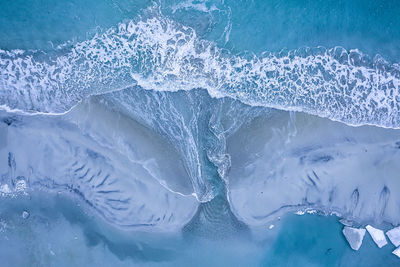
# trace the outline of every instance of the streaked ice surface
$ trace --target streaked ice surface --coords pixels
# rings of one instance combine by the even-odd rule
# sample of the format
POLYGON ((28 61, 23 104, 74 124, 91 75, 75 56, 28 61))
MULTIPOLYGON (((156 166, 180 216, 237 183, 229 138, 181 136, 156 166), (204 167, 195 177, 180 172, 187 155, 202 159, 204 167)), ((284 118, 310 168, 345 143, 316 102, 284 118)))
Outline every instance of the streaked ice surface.
POLYGON ((400 221, 398 210, 399 194, 399 166, 400 157, 399 142, 400 136, 398 131, 367 126, 356 128, 302 114, 291 115, 287 113, 278 112, 267 119, 261 118, 253 122, 249 127, 233 136, 228 141, 232 162, 229 184, 229 193, 234 213, 246 222, 253 224, 261 224, 289 210, 295 210, 310 207, 328 212, 334 212, 361 222, 372 221, 380 222, 384 220, 397 225, 400 221), (249 131, 258 133, 249 138, 249 131))
POLYGON ((342 234, 344 225, 359 229, 379 229, 380 239, 400 224, 400 45, 400 5, 395 1, 244 1, 74 1, 63 1, 55 4, 50 1, 0 1, 0 259, 9 266, 83 266, 95 264, 99 266, 139 265, 276 266, 387 266, 399 264, 399 259, 391 253, 396 249, 391 242, 379 249, 368 233, 357 245, 358 251, 353 251, 342 234))

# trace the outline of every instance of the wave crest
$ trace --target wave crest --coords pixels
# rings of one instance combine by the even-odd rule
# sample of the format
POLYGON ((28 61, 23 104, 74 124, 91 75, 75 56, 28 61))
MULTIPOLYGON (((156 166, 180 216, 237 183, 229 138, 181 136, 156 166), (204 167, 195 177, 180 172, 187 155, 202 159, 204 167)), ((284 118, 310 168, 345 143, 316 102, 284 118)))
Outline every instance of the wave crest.
POLYGON ((46 54, 36 51, 0 51, 0 104, 9 109, 17 109, 30 112, 61 113, 69 109, 79 101, 91 95, 101 94, 126 88, 136 84, 146 89, 165 91, 190 90, 194 88, 205 88, 212 97, 231 97, 249 105, 270 107, 286 110, 301 111, 354 125, 370 124, 383 127, 400 128, 400 68, 398 64, 392 64, 377 56, 371 59, 357 50, 348 51, 339 47, 327 49, 321 47, 313 48, 305 48, 277 53, 265 53, 260 56, 249 54, 235 55, 224 49, 219 48, 212 42, 199 39, 193 29, 178 24, 155 11, 152 11, 135 21, 126 22, 97 35, 90 39, 73 45, 60 47, 52 54, 46 54))

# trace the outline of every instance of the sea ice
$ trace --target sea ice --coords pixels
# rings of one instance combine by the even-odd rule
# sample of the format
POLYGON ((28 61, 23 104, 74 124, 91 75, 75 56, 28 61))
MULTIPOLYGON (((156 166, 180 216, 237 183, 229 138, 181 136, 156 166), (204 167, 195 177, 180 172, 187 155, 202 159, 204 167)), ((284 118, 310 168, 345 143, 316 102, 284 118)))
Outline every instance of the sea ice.
POLYGON ((393 251, 392 252, 393 254, 400 258, 400 247, 397 248, 393 251))
MULTIPOLYGON (((397 247, 400 245, 400 226, 398 226, 386 232, 386 234, 391 242, 397 247)), ((400 254, 400 251, 399 252, 400 254)))
POLYGON ((9 194, 11 193, 11 189, 10 191, 8 184, 4 184, 0 186, 0 194, 9 194))
POLYGON ((366 229, 368 231, 372 238, 379 248, 380 248, 386 245, 387 243, 384 233, 382 230, 375 228, 367 224, 366 229))
POLYGON ((344 219, 363 222, 372 218, 378 222, 385 221, 396 225, 400 223, 400 215, 398 211, 397 204, 400 199, 400 191, 398 175, 400 168, 398 161, 400 157, 399 149, 397 143, 400 139, 400 132, 368 126, 361 128, 351 127, 324 119, 298 113, 294 116, 287 113, 271 111, 269 118, 257 118, 244 129, 238 131, 227 139, 228 152, 231 157, 231 166, 229 173, 228 193, 233 213, 242 221, 251 225, 262 225, 287 212, 310 209, 325 212, 329 215, 333 212, 341 214, 344 219))
POLYGON ((29 212, 24 210, 22 213, 22 217, 23 219, 27 219, 30 215, 29 212))
POLYGON ((356 251, 361 247, 362 243, 366 230, 364 229, 355 228, 351 227, 345 226, 342 231, 351 248, 356 251))
POLYGON ((180 228, 190 220, 197 210, 198 202, 192 195, 191 183, 186 178, 186 172, 180 161, 175 159, 179 156, 169 144, 156 134, 150 132, 130 119, 91 103, 90 107, 84 103, 63 117, 52 117, 44 116, 39 118, 29 117, 2 118, 6 127, 5 133, 0 143, 6 144, 0 148, 0 174, 8 179, 3 179, 0 189, 0 195, 12 192, 20 194, 25 192, 27 188, 31 190, 41 190, 53 192, 63 192, 78 196, 107 221, 120 227, 129 227, 138 229, 169 230, 180 228))

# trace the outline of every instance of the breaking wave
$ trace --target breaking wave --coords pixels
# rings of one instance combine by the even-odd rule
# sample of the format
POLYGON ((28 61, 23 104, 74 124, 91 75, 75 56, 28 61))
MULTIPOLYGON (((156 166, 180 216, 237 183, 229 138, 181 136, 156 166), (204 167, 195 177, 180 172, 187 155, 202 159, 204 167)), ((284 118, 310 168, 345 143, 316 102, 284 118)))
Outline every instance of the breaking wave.
POLYGON ((97 95, 128 88, 135 91, 136 85, 148 90, 165 91, 191 90, 195 88, 204 88, 213 97, 229 97, 253 106, 261 106, 293 111, 300 111, 353 125, 362 125, 367 124, 391 128, 400 128, 400 68, 398 64, 388 63, 380 55, 372 59, 357 50, 348 51, 340 47, 328 49, 322 47, 308 48, 255 55, 250 53, 236 54, 218 47, 212 42, 198 38, 194 30, 179 24, 162 15, 158 11, 148 10, 148 14, 144 14, 139 19, 122 23, 83 42, 62 45, 52 52, 14 50, 10 51, 0 50, 0 104, 2 109, 32 114, 39 113, 48 113, 52 114, 65 113, 81 100, 93 95, 97 95))

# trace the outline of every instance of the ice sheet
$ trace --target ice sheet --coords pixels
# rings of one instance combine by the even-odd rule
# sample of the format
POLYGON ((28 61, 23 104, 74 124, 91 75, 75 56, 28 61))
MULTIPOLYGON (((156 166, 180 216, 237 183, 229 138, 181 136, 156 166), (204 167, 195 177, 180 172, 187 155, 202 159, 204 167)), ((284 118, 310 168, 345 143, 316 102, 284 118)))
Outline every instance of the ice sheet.
POLYGON ((309 208, 328 213, 334 212, 348 219, 362 223, 386 221, 395 224, 400 223, 400 215, 397 210, 400 199, 400 181, 397 176, 400 171, 400 135, 398 131, 365 126, 352 128, 339 123, 302 114, 290 115, 280 112, 276 112, 268 118, 257 118, 250 126, 240 130, 227 141, 228 152, 231 156, 232 163, 229 175, 229 199, 234 213, 243 221, 252 225, 261 225, 288 211, 294 211, 309 208))
POLYGON ((3 179, 2 191, 7 191, 42 190, 70 192, 72 195, 80 197, 109 222, 120 227, 129 227, 167 231, 180 228, 189 221, 197 210, 198 202, 192 194, 193 189, 185 171, 174 150, 167 143, 138 124, 123 116, 98 106, 93 102, 84 105, 66 117, 7 117, 2 120, 7 122, 2 141, 6 144, 0 151, 0 169, 3 179))

